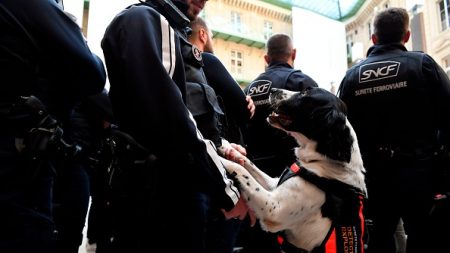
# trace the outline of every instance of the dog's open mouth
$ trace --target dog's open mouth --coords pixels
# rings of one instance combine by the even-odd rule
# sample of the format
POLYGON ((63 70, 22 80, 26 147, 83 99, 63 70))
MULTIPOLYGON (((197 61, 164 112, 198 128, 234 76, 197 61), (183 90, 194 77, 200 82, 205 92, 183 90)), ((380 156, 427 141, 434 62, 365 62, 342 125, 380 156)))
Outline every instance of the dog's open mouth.
POLYGON ((284 128, 288 126, 292 123, 292 118, 289 116, 288 116, 277 110, 275 111, 273 111, 268 117, 268 121, 272 126, 284 128))

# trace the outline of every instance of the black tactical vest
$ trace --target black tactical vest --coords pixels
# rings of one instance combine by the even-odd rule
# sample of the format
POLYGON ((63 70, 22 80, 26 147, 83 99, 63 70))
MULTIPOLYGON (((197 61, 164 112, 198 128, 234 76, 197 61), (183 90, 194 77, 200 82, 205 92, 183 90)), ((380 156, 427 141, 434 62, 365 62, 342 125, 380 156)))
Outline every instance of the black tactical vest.
POLYGON ((186 95, 187 107, 193 115, 197 123, 197 127, 205 138, 213 141, 217 146, 221 146, 219 126, 219 118, 223 113, 218 103, 217 96, 213 88, 207 84, 207 80, 202 69, 203 64, 202 62, 201 51, 195 46, 191 44, 183 38, 181 39, 183 59, 185 64, 186 82, 187 86, 186 95))

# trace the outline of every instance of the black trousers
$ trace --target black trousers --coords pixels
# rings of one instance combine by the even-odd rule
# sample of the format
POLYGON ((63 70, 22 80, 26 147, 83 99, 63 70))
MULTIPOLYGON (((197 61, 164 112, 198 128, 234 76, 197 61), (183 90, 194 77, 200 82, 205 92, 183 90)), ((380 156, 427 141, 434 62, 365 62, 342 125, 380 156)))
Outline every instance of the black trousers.
POLYGON ((36 170, 23 164, 23 158, 18 152, 15 146, 15 138, 11 135, 0 133, 0 252, 17 253, 50 253, 54 252, 55 239, 54 226, 52 215, 52 189, 54 174, 52 169, 48 162, 42 161, 41 166, 36 170))
POLYGON ((78 249, 82 242, 83 236, 82 232, 84 227, 89 205, 89 177, 87 172, 83 166, 77 163, 66 162, 57 165, 59 166, 54 189, 54 216, 57 233, 57 253, 78 253, 78 249))
POLYGON ((204 208, 203 203, 196 194, 191 195, 184 193, 182 195, 174 196, 169 200, 173 203, 157 198, 145 198, 143 194, 137 193, 131 196, 122 196, 125 198, 119 199, 115 198, 112 205, 114 223, 112 237, 112 252, 117 253, 129 252, 136 253, 158 252, 161 248, 163 252, 176 252, 201 253, 205 251, 206 225, 207 210, 204 208))
POLYGON ((430 212, 434 203, 433 197, 434 196, 432 171, 433 161, 432 157, 418 159, 413 157, 394 155, 393 157, 385 156, 374 156, 365 158, 364 163, 367 171, 368 205, 366 217, 373 220, 373 229, 369 235, 368 252, 373 253, 394 253, 396 252, 394 235, 400 218, 402 218, 407 239, 406 253, 441 252, 447 252, 442 250, 445 242, 435 237, 447 229, 443 225, 434 222, 430 212))

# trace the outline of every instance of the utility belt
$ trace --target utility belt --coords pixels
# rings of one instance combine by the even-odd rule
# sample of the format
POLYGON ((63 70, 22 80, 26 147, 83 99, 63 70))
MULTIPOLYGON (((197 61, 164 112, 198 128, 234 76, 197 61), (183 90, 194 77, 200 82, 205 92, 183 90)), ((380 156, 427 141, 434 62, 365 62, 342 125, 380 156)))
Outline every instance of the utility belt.
POLYGON ((113 126, 106 140, 109 151, 109 162, 107 168, 107 178, 106 180, 107 186, 111 193, 116 196, 120 195, 122 196, 137 193, 135 192, 144 191, 148 193, 155 191, 158 181, 158 169, 155 168, 158 162, 158 158, 145 147, 136 141, 133 137, 113 126))
MULTIPOLYGON (((403 147, 387 145, 380 146, 367 152, 363 152, 362 156, 367 167, 374 163, 376 164, 380 162, 388 162, 395 161, 396 163, 409 164, 408 166, 416 165, 428 168, 433 182, 433 188, 436 193, 444 194, 445 193, 450 192, 450 152, 448 146, 435 144, 437 145, 424 145, 421 147, 403 147)), ((376 169, 373 173, 382 173, 382 171, 377 172, 376 169)))
POLYGON ((35 96, 30 96, 26 97, 20 96, 16 102, 0 104, 0 121, 5 123, 3 123, 0 130, 3 135, 15 136, 15 144, 16 148, 21 155, 26 168, 31 174, 31 181, 38 173, 42 165, 54 158, 59 156, 65 159, 70 159, 76 157, 81 151, 80 147, 66 143, 63 139, 63 131, 59 122, 50 115, 47 111, 44 104, 35 96))

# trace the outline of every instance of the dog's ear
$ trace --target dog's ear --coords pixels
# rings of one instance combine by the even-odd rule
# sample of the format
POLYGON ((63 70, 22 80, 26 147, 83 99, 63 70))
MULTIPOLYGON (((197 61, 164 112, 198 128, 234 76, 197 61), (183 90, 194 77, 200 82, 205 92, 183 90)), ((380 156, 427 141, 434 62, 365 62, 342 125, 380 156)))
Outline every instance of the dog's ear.
POLYGON ((331 159, 344 162, 350 162, 352 150, 353 138, 351 135, 350 130, 346 122, 346 115, 342 112, 335 109, 327 110, 327 112, 321 116, 323 116, 320 124, 324 124, 320 128, 317 135, 315 138, 317 141, 317 151, 322 154, 323 154, 331 159))

